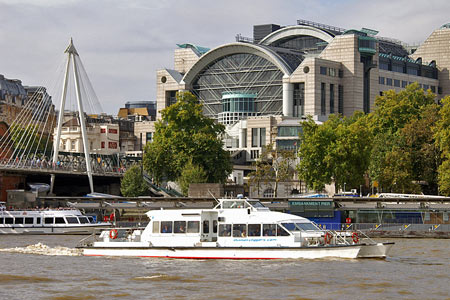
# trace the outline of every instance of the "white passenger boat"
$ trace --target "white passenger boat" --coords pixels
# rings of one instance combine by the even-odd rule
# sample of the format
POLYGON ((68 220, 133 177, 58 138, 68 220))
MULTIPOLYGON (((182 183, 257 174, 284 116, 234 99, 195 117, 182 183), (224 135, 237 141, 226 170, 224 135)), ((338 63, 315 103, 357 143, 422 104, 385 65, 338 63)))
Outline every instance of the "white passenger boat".
POLYGON ((96 223, 92 216, 85 216, 77 209, 46 209, 24 210, 7 210, 4 202, 0 202, 0 234, 92 234, 98 228, 104 228, 111 227, 112 223, 106 222, 96 223))
POLYGON ((145 229, 131 229, 119 228, 103 231, 100 235, 85 239, 81 241, 79 247, 83 249, 83 254, 87 256, 122 256, 215 259, 239 259, 324 258, 328 257, 345 258, 371 257, 384 258, 394 243, 376 243, 368 239, 363 239, 355 232, 335 232, 322 230, 306 218, 284 213, 270 211, 258 201, 240 198, 233 199, 219 199, 216 208, 209 209, 152 210, 146 213, 150 220, 145 229))

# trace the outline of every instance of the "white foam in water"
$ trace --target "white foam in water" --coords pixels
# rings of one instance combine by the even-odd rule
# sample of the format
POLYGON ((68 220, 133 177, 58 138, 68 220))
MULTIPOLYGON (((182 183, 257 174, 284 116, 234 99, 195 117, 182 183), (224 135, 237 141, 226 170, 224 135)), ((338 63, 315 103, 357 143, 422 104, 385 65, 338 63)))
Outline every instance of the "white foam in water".
POLYGON ((65 247, 57 246, 53 248, 47 246, 47 245, 40 243, 34 245, 30 245, 26 247, 22 247, 8 248, 0 249, 1 252, 9 252, 29 254, 47 255, 52 256, 78 256, 82 255, 82 250, 80 249, 69 248, 65 247))

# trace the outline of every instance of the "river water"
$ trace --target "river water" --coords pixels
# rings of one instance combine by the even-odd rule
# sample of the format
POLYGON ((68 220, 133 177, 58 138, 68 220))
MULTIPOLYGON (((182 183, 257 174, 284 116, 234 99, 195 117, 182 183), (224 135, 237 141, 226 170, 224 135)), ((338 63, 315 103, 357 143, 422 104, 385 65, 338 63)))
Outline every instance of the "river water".
POLYGON ((340 259, 302 260, 183 260, 156 258, 132 258, 86 257, 80 256, 74 247, 82 237, 78 236, 0 236, 0 299, 143 299, 450 299, 450 240, 440 239, 390 239, 397 242, 387 260, 344 260, 340 259))

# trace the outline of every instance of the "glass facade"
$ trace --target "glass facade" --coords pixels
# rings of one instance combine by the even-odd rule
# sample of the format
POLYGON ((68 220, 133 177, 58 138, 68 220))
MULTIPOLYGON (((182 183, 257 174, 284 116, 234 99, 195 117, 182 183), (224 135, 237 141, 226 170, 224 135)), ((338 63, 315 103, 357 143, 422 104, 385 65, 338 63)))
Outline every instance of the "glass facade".
POLYGON ((282 112, 282 81, 283 73, 271 62, 255 54, 240 53, 222 57, 212 62, 199 73, 193 82, 193 87, 192 91, 204 105, 204 114, 212 118, 218 118, 218 114, 224 112, 224 108, 230 111, 233 109, 241 111, 244 111, 247 104, 247 110, 257 112, 264 112, 264 114, 271 114, 280 115, 282 112), (224 106, 222 98, 224 92, 238 93, 249 90, 256 95, 251 104, 249 100, 239 100, 232 106, 231 101, 224 106))
POLYGON ((249 116, 256 116, 254 101, 257 95, 253 94, 234 92, 224 92, 222 95, 222 112, 218 114, 218 119, 220 123, 225 124, 232 124, 236 122, 241 119, 244 119, 249 116))
POLYGON ((302 127, 300 126, 280 126, 279 128, 278 126, 278 131, 277 136, 280 137, 298 137, 299 135, 302 131, 302 127))

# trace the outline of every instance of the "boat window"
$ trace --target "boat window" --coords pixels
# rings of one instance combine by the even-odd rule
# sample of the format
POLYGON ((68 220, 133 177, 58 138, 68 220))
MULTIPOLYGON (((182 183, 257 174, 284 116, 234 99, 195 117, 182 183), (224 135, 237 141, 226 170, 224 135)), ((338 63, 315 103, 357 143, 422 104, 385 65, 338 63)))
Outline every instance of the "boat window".
POLYGON ((213 233, 217 233, 217 227, 218 223, 217 220, 213 220, 213 233))
POLYGON ((36 224, 41 224, 41 217, 37 217, 36 220, 36 224))
POLYGON ((266 236, 276 236, 276 224, 263 224, 263 235, 266 236))
POLYGON ((63 217, 56 217, 55 220, 55 224, 66 224, 66 223, 63 217))
POLYGON ((159 233, 159 223, 161 222, 157 221, 153 221, 153 233, 159 233))
POLYGON ((238 208, 243 208, 247 207, 246 202, 241 200, 236 200, 238 201, 224 201, 222 205, 224 209, 231 208, 231 209, 238 208))
POLYGON ((44 220, 44 224, 53 224, 54 222, 54 218, 52 217, 45 217, 44 220))
POLYGON ((231 236, 231 224, 220 224, 219 227, 219 236, 227 236, 227 237, 231 236))
POLYGON ((23 224, 24 222, 24 218, 22 217, 16 217, 14 223, 17 224, 23 224))
POLYGON ((186 221, 174 221, 174 233, 186 233, 186 221))
POLYGON ((294 223, 282 223, 282 224, 287 230, 292 231, 299 231, 299 228, 296 227, 294 223))
POLYGON ((0 219, 0 224, 3 224, 4 220, 4 218, 2 216, 0 219))
POLYGON ((277 236, 289 236, 290 234, 284 229, 279 225, 277 225, 277 236))
POLYGON ((13 224, 14 219, 11 217, 6 217, 5 220, 5 224, 13 224))
POLYGON ((233 224, 233 237, 246 237, 247 235, 246 224, 233 224))
POLYGON ((248 235, 251 236, 261 236, 261 224, 248 224, 248 235))
POLYGON ((198 221, 188 221, 187 229, 187 233, 199 233, 200 226, 200 222, 198 221))
POLYGON ((172 227, 172 221, 162 221, 161 224, 161 233, 171 233, 173 232, 172 227))
POLYGON ((67 223, 70 224, 79 224, 79 222, 77 217, 66 217, 67 223))
POLYGON ((267 208, 259 201, 251 200, 253 201, 248 201, 250 205, 254 207, 255 208, 267 208))
POLYGON ((83 217, 79 217, 79 220, 81 224, 88 224, 89 223, 89 219, 88 221, 87 217, 81 216, 83 217))
POLYGON ((209 233, 209 222, 208 220, 204 220, 203 223, 203 233, 209 233))
POLYGON ((88 216, 88 219, 91 224, 94 224, 95 222, 93 216, 88 216))
POLYGON ((310 223, 296 223, 296 226, 300 228, 300 229, 305 231, 310 230, 319 230, 314 224, 310 223))
POLYGON ((26 217, 25 220, 25 224, 33 224, 33 218, 31 217, 26 217))

